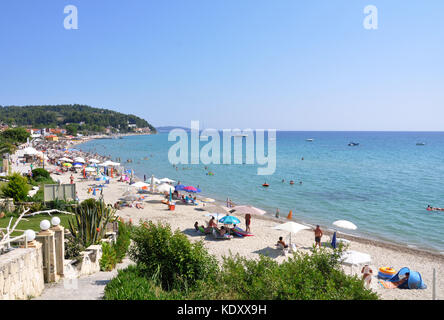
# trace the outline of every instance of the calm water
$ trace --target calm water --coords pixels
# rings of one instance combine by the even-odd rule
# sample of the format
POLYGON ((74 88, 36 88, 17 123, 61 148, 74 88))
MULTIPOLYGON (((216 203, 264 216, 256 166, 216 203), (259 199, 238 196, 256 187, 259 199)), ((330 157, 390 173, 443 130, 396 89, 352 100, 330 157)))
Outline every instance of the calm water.
MULTIPOLYGON (((273 214, 278 207, 282 216, 286 216, 291 209, 295 219, 308 223, 332 227, 331 222, 340 219, 351 220, 359 229, 348 233, 444 252, 444 212, 431 212, 424 210, 428 204, 438 207, 444 207, 444 133, 414 132, 277 132, 277 165, 275 173, 270 176, 257 176, 257 165, 208 165, 214 176, 206 175, 205 165, 178 165, 178 171, 168 161, 168 149, 176 142, 169 142, 167 133, 150 136, 135 136, 111 140, 94 140, 79 146, 83 151, 91 151, 121 159, 124 165, 128 158, 134 162, 125 166, 133 169, 139 177, 154 175, 159 178, 168 177, 188 185, 200 186, 204 195, 222 200, 228 197, 238 204, 250 204, 264 209, 273 214), (348 147, 350 141, 360 142, 360 146, 348 147), (261 187, 265 180, 270 184, 269 188, 261 187), (416 142, 425 142, 426 146, 417 146, 416 142), (289 180, 295 180, 295 185, 289 185, 289 180), (307 142, 306 138, 313 138, 314 142, 307 142)), ((203 146, 208 142, 201 142, 199 146, 203 146)))

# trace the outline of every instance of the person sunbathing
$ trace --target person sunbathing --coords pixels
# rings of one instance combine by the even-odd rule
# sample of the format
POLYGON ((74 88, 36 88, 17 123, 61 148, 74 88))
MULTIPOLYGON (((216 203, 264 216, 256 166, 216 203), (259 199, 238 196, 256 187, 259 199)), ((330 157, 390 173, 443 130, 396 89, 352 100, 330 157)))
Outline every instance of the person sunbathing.
POLYGON ((284 248, 288 248, 288 245, 283 241, 283 237, 279 237, 279 239, 277 243, 278 246, 279 244, 283 246, 284 248))
POLYGON ((135 207, 138 209, 144 209, 144 208, 141 203, 136 203, 135 207))

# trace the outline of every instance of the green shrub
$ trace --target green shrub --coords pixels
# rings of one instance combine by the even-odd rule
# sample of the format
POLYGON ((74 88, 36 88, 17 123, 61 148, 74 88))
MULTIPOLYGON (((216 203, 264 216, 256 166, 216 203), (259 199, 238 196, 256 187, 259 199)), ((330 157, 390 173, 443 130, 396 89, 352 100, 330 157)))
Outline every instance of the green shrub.
POLYGON ((80 206, 76 208, 76 213, 73 219, 69 219, 69 228, 72 235, 80 241, 85 248, 93 244, 98 244, 105 234, 107 223, 111 221, 115 213, 115 209, 101 201, 98 201, 93 204, 87 202, 87 204, 82 203, 80 206))
POLYGON ((131 241, 131 226, 127 225, 119 220, 118 223, 118 233, 116 242, 114 246, 116 253, 117 262, 120 263, 126 255, 131 241))
POLYGON ((106 242, 102 242, 102 256, 99 262, 100 268, 103 271, 110 271, 114 269, 117 263, 116 251, 113 244, 106 242))
POLYGON ((133 244, 130 248, 130 256, 147 275, 149 277, 158 274, 160 283, 164 289, 179 288, 186 288, 193 285, 198 280, 205 279, 216 272, 218 267, 215 257, 209 254, 203 246, 203 241, 191 243, 187 237, 178 230, 173 233, 169 225, 155 224, 150 221, 144 223, 140 226, 134 228, 132 235, 133 244))
POLYGON ((190 298, 197 299, 223 299, 246 300, 251 299, 256 300, 368 300, 377 299, 377 295, 373 292, 364 288, 363 283, 360 279, 346 275, 340 268, 340 252, 332 253, 322 249, 311 254, 299 253, 279 264, 270 258, 262 256, 257 260, 250 260, 239 256, 224 258, 223 267, 217 281, 205 283, 199 290, 195 290, 190 298))
POLYGON ((66 238, 65 247, 65 259, 76 260, 81 260, 81 256, 82 257, 80 253, 85 250, 85 249, 80 242, 79 239, 70 236, 66 238))
POLYGON ((49 172, 42 168, 37 168, 33 170, 32 171, 32 178, 33 180, 38 182, 42 180, 47 180, 51 179, 50 174, 49 172))
POLYGON ((5 185, 2 188, 2 192, 4 197, 6 197, 13 198, 15 202, 16 201, 24 201, 27 199, 30 188, 27 182, 27 179, 19 174, 18 173, 14 173, 10 178, 9 176, 9 182, 5 185))
POLYGON ((118 271, 118 276, 114 278, 106 285, 104 295, 104 300, 183 300, 187 298, 178 290, 166 291, 161 287, 156 279, 149 278, 137 267, 131 264, 128 268, 118 271))

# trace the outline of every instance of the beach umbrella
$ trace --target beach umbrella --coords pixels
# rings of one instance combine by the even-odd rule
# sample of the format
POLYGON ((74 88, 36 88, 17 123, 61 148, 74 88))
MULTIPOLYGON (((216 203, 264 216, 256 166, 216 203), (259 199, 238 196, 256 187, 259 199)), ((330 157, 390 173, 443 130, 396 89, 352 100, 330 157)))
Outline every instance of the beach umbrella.
POLYGON ((89 167, 85 168, 85 171, 88 172, 95 172, 96 170, 96 169, 92 167, 89 167))
POLYGON ((74 166, 78 165, 83 166, 83 163, 77 162, 73 163, 74 166))
POLYGON ((158 192, 162 193, 166 192, 170 192, 170 193, 174 191, 175 189, 174 187, 166 183, 164 183, 160 185, 157 188, 158 192))
POLYGON ((357 228, 357 226, 351 222, 346 220, 338 220, 334 222, 333 221, 333 226, 334 225, 343 229, 354 230, 358 229, 357 228))
POLYGON ((371 262, 371 256, 368 254, 356 251, 350 250, 343 252, 341 256, 342 263, 351 266, 351 272, 353 272, 353 267, 354 265, 367 264, 371 262))
POLYGON ((244 206, 236 206, 229 210, 230 213, 236 212, 238 214, 245 214, 247 213, 259 215, 263 215, 267 212, 258 208, 246 205, 244 206))
POLYGON ((87 162, 96 164, 100 163, 100 161, 96 159, 91 159, 87 162))
POLYGON ((141 181, 135 183, 129 186, 133 187, 138 188, 148 187, 150 185, 143 182, 139 182, 141 181))
POLYGON ((162 183, 173 183, 177 181, 167 178, 163 178, 158 180, 162 183))
POLYGON ((86 162, 84 158, 80 157, 76 157, 74 160, 75 162, 84 163, 86 162))
POLYGON ((201 192, 201 190, 192 186, 186 186, 188 187, 184 187, 183 190, 189 192, 196 193, 201 192))
POLYGON ((220 219, 219 218, 219 222, 226 224, 239 224, 240 222, 240 221, 237 217, 231 216, 225 216, 220 219))
POLYGON ((64 166, 69 168, 72 167, 72 164, 70 163, 63 163, 63 167, 64 166))
POLYGON ((68 158, 64 157, 62 158, 60 158, 59 161, 62 162, 72 162, 74 161, 68 158))
POLYGON ((187 186, 181 184, 180 185, 176 185, 175 188, 176 191, 180 191, 185 189, 184 188, 187 186))
POLYGON ((336 235, 336 231, 335 231, 332 238, 331 246, 335 249, 336 249, 337 245, 336 235))
POLYGON ((286 231, 290 232, 290 246, 291 244, 291 234, 293 233, 295 234, 302 230, 305 230, 310 229, 310 228, 304 225, 291 221, 292 222, 287 222, 273 227, 273 229, 286 231))

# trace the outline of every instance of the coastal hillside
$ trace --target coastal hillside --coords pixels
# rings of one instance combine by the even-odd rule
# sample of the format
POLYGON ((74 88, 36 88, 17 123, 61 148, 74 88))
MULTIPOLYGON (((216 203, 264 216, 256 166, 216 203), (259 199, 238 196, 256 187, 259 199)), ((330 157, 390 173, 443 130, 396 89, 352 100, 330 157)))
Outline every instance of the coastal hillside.
POLYGON ((109 130, 122 133, 133 132, 138 128, 148 128, 152 132, 156 132, 155 128, 145 120, 134 115, 129 115, 106 109, 96 108, 85 105, 76 105, 45 105, 23 106, 0 106, 0 124, 20 126, 30 126, 34 128, 57 127, 62 127, 81 132, 103 132, 109 130))

